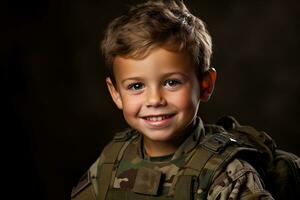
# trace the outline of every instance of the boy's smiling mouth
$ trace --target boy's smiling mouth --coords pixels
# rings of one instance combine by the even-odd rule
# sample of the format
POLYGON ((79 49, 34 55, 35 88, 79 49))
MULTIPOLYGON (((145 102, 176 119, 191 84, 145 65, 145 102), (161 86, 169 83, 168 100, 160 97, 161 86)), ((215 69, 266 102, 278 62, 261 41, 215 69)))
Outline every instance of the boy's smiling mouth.
POLYGON ((174 116, 174 114, 170 114, 168 115, 162 115, 150 116, 142 117, 145 119, 149 121, 159 121, 170 118, 173 116, 174 116))
POLYGON ((173 117, 176 115, 174 114, 162 114, 160 115, 150 115, 142 117, 142 118, 147 125, 151 128, 164 128, 170 125, 173 117))

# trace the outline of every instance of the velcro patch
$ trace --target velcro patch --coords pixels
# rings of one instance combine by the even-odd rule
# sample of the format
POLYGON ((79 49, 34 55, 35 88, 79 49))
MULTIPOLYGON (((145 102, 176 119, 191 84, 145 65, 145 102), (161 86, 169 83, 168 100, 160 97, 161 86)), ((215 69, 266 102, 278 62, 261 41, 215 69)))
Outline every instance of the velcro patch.
POLYGON ((134 192, 142 194, 153 195, 157 195, 158 189, 160 184, 162 173, 159 171, 147 168, 139 168, 139 169, 136 176, 135 183, 133 189, 134 192))

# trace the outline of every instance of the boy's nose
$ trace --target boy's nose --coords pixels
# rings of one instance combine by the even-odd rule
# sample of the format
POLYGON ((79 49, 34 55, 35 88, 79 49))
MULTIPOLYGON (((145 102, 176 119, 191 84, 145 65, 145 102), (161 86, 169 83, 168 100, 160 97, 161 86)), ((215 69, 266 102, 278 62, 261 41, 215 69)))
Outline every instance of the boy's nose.
POLYGON ((147 100, 147 107, 155 107, 164 106, 166 105, 166 101, 162 93, 163 92, 158 89, 151 89, 148 91, 147 100))

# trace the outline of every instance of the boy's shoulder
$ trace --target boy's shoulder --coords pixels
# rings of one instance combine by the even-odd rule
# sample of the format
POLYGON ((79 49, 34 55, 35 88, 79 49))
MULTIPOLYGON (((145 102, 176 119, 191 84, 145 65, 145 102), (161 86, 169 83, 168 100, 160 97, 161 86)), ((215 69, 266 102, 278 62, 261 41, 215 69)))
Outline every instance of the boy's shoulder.
MULTIPOLYGON (((205 145, 212 150, 224 155, 222 159, 225 161, 227 168, 227 175, 231 173, 236 169, 238 169, 242 166, 245 166, 244 170, 237 170, 240 171, 246 171, 252 167, 251 171, 258 175, 257 178, 261 179, 264 186, 272 195, 276 199, 298 199, 300 196, 300 159, 296 154, 279 149, 273 138, 264 131, 260 131, 251 126, 245 125, 241 125, 236 119, 231 116, 224 116, 217 121, 216 125, 224 128, 226 132, 221 132, 217 134, 211 134, 205 145), (226 161, 227 156, 233 160, 237 158, 241 161, 242 165, 237 165, 238 162, 231 163, 226 161), (229 154, 227 155, 226 150, 229 154)), ((255 182, 249 182, 250 185, 255 182)))
POLYGON ((114 163, 117 162, 118 155, 124 151, 129 144, 129 140, 134 138, 138 135, 136 131, 128 128, 116 133, 110 143, 105 146, 100 155, 97 159, 89 168, 80 179, 76 186, 73 187, 71 194, 71 199, 75 200, 90 199, 95 199, 98 194, 102 192, 102 187, 99 187, 99 170, 104 164, 107 169, 103 170, 107 172, 102 174, 102 180, 106 179, 105 181, 109 182, 109 179, 113 170, 114 163))

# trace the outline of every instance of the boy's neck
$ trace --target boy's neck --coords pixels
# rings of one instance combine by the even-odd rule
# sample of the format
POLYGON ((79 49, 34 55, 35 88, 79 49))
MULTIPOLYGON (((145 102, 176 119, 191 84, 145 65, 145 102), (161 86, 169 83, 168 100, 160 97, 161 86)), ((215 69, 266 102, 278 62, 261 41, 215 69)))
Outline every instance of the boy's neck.
POLYGON ((150 140, 144 136, 143 137, 143 145, 146 152, 148 156, 153 157, 159 157, 169 155, 175 153, 176 151, 183 142, 191 133, 196 124, 196 120, 192 120, 194 121, 184 130, 182 134, 179 134, 179 136, 170 141, 154 141, 150 140))
POLYGON ((154 142, 150 140, 147 140, 144 136, 143 140, 143 144, 146 152, 148 156, 153 157, 159 157, 169 155, 175 153, 179 146, 178 144, 170 142, 169 143, 165 142, 158 142, 156 141, 154 142))

